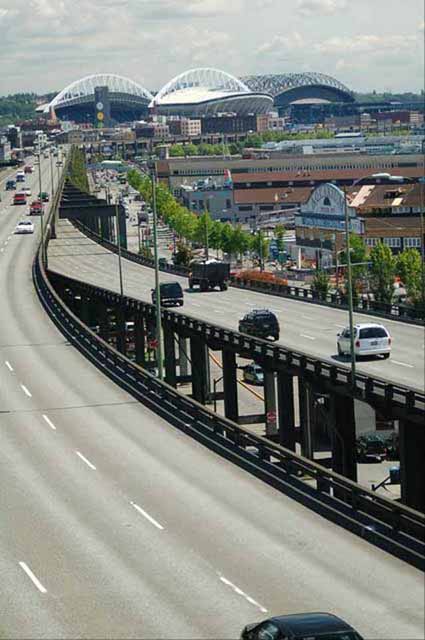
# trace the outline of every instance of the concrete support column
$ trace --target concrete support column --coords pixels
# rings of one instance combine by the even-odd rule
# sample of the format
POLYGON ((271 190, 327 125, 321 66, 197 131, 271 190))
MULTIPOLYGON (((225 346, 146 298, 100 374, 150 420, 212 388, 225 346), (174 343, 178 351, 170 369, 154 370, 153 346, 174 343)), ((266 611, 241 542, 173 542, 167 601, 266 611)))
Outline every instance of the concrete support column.
POLYGON ((187 376, 189 369, 188 346, 188 340, 183 336, 178 336, 179 358, 179 370, 180 376, 187 376))
POLYGON ((126 355, 126 317, 125 310, 119 307, 115 308, 116 324, 116 330, 117 334, 116 345, 117 350, 124 355, 126 355))
POLYGON ((356 441, 356 431, 354 405, 354 401, 352 397, 334 394, 330 396, 330 423, 332 431, 332 440, 333 444, 332 459, 332 467, 334 471, 348 478, 353 481, 357 482, 356 441))
POLYGON ((98 301, 97 310, 98 315, 99 333, 100 336, 103 340, 108 341, 109 335, 109 324, 107 306, 102 300, 98 301))
POLYGON ((177 387, 176 364, 175 339, 174 332, 171 325, 166 322, 163 326, 164 348, 165 372, 165 380, 170 386, 177 387))
POLYGON ((264 369, 264 403, 266 418, 266 428, 265 433, 266 437, 276 437, 278 432, 277 425, 276 399, 275 376, 275 372, 270 370, 264 369))
POLYGON ((298 380, 299 398, 299 412, 300 420, 301 442, 301 452, 303 456, 312 460, 314 459, 314 436, 313 429, 314 419, 313 394, 311 384, 300 376, 298 380))
POLYGON ((195 336, 190 338, 190 347, 192 367, 192 395, 194 399, 202 404, 206 404, 208 396, 209 386, 209 374, 208 347, 199 337, 195 336))
POLYGON ((403 504, 419 511, 425 512, 425 476, 424 472, 425 446, 425 436, 424 425, 411 422, 404 420, 400 420, 399 425, 400 465, 401 499, 403 504))
POLYGON ((145 330, 144 319, 141 314, 137 313, 134 318, 134 324, 135 346, 135 358, 136 364, 140 365, 144 367, 146 363, 145 344, 145 330))
POLYGON ((277 376, 278 404, 278 422, 279 444, 290 450, 295 451, 296 438, 295 427, 294 396, 293 376, 283 371, 278 371, 277 376))
POLYGON ((225 416, 229 419, 237 423, 239 415, 238 408, 237 375, 236 354, 230 350, 225 348, 222 352, 223 376, 224 404, 225 416))
POLYGON ((108 218, 104 216, 102 216, 100 220, 100 230, 101 238, 104 240, 110 240, 109 226, 108 222, 108 218))

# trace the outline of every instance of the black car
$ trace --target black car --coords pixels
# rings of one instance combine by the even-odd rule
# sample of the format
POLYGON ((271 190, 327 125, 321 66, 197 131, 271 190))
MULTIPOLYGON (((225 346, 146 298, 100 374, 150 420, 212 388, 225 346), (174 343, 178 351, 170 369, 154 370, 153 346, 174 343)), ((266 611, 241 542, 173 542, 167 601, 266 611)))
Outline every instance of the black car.
MULTIPOLYGON (((166 306, 183 306, 183 291, 180 283, 176 282, 169 283, 160 283, 160 301, 161 305, 166 306)), ((155 288, 151 290, 152 299, 152 303, 155 304, 156 302, 156 293, 155 288)))
POLYGON ((279 340, 280 330, 278 320, 274 313, 266 309, 261 310, 254 310, 246 314, 239 322, 239 332, 249 334, 249 335, 265 339, 270 338, 270 337, 276 340, 279 340))
POLYGON ((302 614, 295 614, 272 617, 260 623, 249 624, 243 630, 241 634, 241 640, 359 640, 363 639, 351 626, 337 616, 327 613, 304 613, 302 614))
POLYGON ((16 182, 13 180, 7 180, 5 188, 5 190, 15 190, 16 188, 16 182))
POLYGON ((387 457, 387 450, 386 443, 383 437, 379 436, 379 432, 372 431, 361 434, 356 440, 356 452, 358 461, 364 461, 371 460, 380 461, 387 457))

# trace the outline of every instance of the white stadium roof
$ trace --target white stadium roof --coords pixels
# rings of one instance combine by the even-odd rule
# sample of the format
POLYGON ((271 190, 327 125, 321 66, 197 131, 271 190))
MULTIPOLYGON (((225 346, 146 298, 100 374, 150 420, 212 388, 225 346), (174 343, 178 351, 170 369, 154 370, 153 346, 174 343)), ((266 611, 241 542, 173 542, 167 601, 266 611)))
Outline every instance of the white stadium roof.
POLYGON ((163 87, 151 102, 150 107, 155 109, 159 113, 169 115, 173 114, 186 115, 213 115, 219 112, 235 112, 240 114, 257 113, 264 113, 270 110, 273 104, 273 99, 268 95, 251 91, 243 82, 227 73, 216 69, 208 68, 200 68, 187 71, 176 77, 163 87))

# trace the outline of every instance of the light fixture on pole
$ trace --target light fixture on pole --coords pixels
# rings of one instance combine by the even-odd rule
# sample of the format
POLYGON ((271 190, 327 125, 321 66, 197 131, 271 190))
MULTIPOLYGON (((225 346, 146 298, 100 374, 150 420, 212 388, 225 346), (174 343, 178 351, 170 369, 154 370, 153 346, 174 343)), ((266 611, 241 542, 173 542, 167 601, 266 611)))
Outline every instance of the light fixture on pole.
POLYGON ((158 379, 163 380, 162 342, 161 306, 159 272, 158 242, 157 237, 157 213, 156 190, 156 166, 154 160, 151 165, 152 193, 153 225, 154 256, 155 274, 155 290, 156 322, 156 339, 157 343, 156 347, 158 374, 158 379))
POLYGON ((348 300, 349 312, 350 345, 351 367, 351 383, 354 389, 356 385, 355 377, 356 373, 356 361, 354 347, 354 330, 353 307, 352 282, 351 254, 350 249, 350 239, 349 216, 347 202, 347 198, 345 186, 343 186, 344 202, 345 231, 346 245, 347 275, 348 300))

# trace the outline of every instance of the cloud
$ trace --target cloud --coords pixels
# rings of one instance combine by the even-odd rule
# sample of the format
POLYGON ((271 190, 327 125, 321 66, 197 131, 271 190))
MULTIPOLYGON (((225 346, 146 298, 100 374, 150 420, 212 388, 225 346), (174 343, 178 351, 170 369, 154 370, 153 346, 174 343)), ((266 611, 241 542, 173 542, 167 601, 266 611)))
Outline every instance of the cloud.
POLYGON ((402 34, 386 35, 362 34, 352 37, 347 37, 335 36, 316 44, 314 49, 323 54, 330 54, 335 55, 346 52, 358 54, 374 54, 378 53, 410 51, 413 46, 419 41, 416 35, 406 35, 402 34))
POLYGON ((262 55, 275 55, 277 52, 299 50, 305 46, 305 40, 301 34, 297 32, 294 32, 287 35, 276 35, 270 40, 262 44, 256 49, 256 53, 262 55))
POLYGON ((346 9, 348 4, 346 0, 298 0, 297 7, 297 11, 303 15, 333 15, 346 9))

